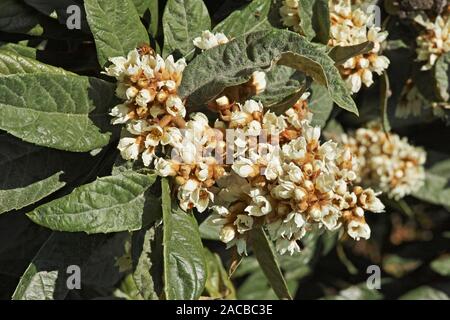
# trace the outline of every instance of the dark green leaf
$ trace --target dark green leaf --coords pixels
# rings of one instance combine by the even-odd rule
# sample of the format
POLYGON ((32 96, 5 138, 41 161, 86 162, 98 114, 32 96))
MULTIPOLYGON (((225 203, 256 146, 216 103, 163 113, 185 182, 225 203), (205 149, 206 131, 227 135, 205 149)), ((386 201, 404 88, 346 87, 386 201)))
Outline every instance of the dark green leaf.
POLYGON ((199 231, 201 236, 201 238, 209 240, 215 240, 219 241, 220 240, 219 236, 221 227, 219 226, 221 225, 214 225, 212 222, 212 217, 214 216, 210 215, 201 223, 199 227, 199 231))
POLYGON ((448 277, 450 276, 450 256, 448 255, 442 255, 442 256, 432 261, 430 265, 431 269, 437 273, 443 276, 448 277))
POLYGON ((341 65, 351 58, 362 54, 367 53, 373 49, 374 43, 368 41, 357 45, 347 46, 335 46, 330 50, 329 55, 335 62, 337 66, 341 65))
POLYGON ((37 49, 18 44, 10 43, 0 44, 0 50, 5 51, 7 51, 12 53, 18 55, 35 60, 36 58, 37 49))
POLYGON ((0 212, 5 212, 14 209, 18 209, 31 204, 40 200, 67 184, 68 189, 90 178, 91 171, 95 171, 100 162, 105 163, 104 152, 94 157, 89 154, 83 153, 72 153, 36 146, 22 141, 3 132, 0 136, 0 164, 2 168, 0 172, 0 212))
POLYGON ((45 179, 31 184, 25 187, 21 188, 12 189, 4 190, 0 190, 0 214, 12 210, 16 210, 24 207, 34 203, 40 200, 58 190, 62 188, 66 184, 62 181, 60 181, 60 175, 64 172, 59 172, 45 179))
POLYGON ((399 300, 450 300, 449 296, 445 293, 441 291, 428 286, 422 286, 412 290, 405 294, 400 297, 399 300))
POLYGON ((388 101, 391 94, 390 87, 389 77, 386 71, 382 75, 381 79, 380 92, 380 100, 381 104, 380 109, 381 113, 382 125, 385 132, 390 132, 391 128, 388 115, 388 101))
POLYGON ((163 21, 164 39, 163 55, 166 56, 174 52, 177 52, 185 57, 194 50, 193 38, 201 36, 202 31, 211 29, 211 23, 208 11, 202 0, 168 0, 164 12, 162 20, 163 21))
POLYGON ((206 280, 206 264, 202 245, 197 223, 192 214, 185 212, 178 207, 176 201, 172 201, 168 179, 163 178, 162 181, 162 201, 164 232, 163 242, 164 250, 164 279, 166 299, 173 300, 186 299, 184 300, 198 299, 203 291, 206 280))
POLYGON ((439 205, 450 206, 450 187, 448 187, 448 179, 444 177, 428 172, 427 171, 424 186, 417 191, 413 193, 414 197, 424 201, 439 205))
POLYGON ((250 77, 252 72, 259 69, 267 69, 277 63, 297 69, 307 74, 320 84, 326 86, 333 100, 341 107, 356 114, 358 113, 356 106, 338 71, 334 66, 333 60, 327 55, 323 46, 311 44, 298 34, 285 30, 274 30, 253 33, 235 39, 226 44, 208 50, 195 58, 184 71, 182 83, 179 89, 181 97, 188 98, 188 105, 200 106, 211 100, 223 91, 225 87, 245 83, 250 77))
POLYGON ((300 19, 300 26, 303 32, 302 33, 310 40, 316 37, 322 44, 327 44, 329 39, 330 25, 330 17, 328 4, 328 0, 298 0, 298 12, 300 19))
POLYGON ((383 298, 383 297, 377 290, 369 289, 365 283, 361 284, 352 286, 340 291, 337 295, 329 296, 324 297, 325 300, 379 300, 383 298))
POLYGON ((259 31, 271 28, 271 26, 268 20, 268 16, 271 4, 271 0, 253 0, 242 9, 234 11, 224 20, 214 27, 214 31, 224 33, 227 37, 231 38, 247 34, 253 32, 259 31))
POLYGON ((311 85, 312 93, 308 101, 308 106, 313 114, 312 125, 317 126, 324 127, 331 113, 334 104, 326 88, 315 83, 311 85))
POLYGON ((436 175, 450 179, 450 159, 448 160, 444 160, 434 164, 428 171, 433 174, 436 175))
POLYGON ((450 62, 450 52, 441 56, 436 62, 434 69, 434 74, 437 87, 437 92, 440 97, 443 101, 448 101, 450 98, 450 66, 449 68, 450 62))
POLYGON ((149 42, 148 34, 140 19, 135 7, 131 0, 85 0, 85 8, 88 22, 96 43, 98 60, 101 66, 104 66, 110 57, 122 56, 126 56, 128 52, 140 45, 149 42))
MULTIPOLYGON (((154 266, 153 256, 154 252, 152 247, 157 237, 155 227, 152 227, 144 232, 138 232, 133 236, 132 249, 135 257, 133 257, 134 263, 134 270, 132 276, 137 289, 140 295, 147 300, 158 300, 158 295, 155 289, 153 270, 154 266)), ((161 246, 161 243, 157 244, 161 246)))
POLYGON ((148 29, 150 33, 153 37, 156 37, 158 31, 159 21, 159 0, 132 0, 135 6, 140 17, 146 19, 149 12, 150 18, 150 24, 148 29))
POLYGON ((31 58, 28 58, 12 52, 8 50, 0 50, 0 75, 22 74, 25 73, 44 73, 67 74, 73 74, 60 68, 45 64, 31 58))
POLYGON ((277 261, 272 247, 263 229, 259 228, 257 229, 253 229, 250 233, 250 239, 253 250, 262 270, 267 278, 272 287, 274 291, 280 299, 287 299, 291 300, 292 298, 290 294, 285 280, 279 266, 277 261))
POLYGON ((105 128, 109 128, 109 121, 108 110, 115 104, 114 91, 114 85, 98 79, 73 75, 55 74, 19 74, 0 77, 0 128, 17 137, 29 142, 39 145, 63 150, 81 152, 93 150, 105 146, 110 140, 111 133, 101 133, 99 128, 94 124, 93 120, 105 128))
POLYGON ((104 233, 137 230, 149 222, 148 220, 154 215, 154 211, 159 208, 159 202, 149 194, 145 194, 147 190, 154 182, 157 177, 131 172, 100 178, 93 182, 76 188, 71 194, 43 205, 28 213, 28 217, 38 224, 57 231, 96 233, 104 233))
POLYGON ((236 297, 235 289, 231 281, 228 276, 227 272, 223 266, 222 262, 219 255, 213 253, 205 248, 204 250, 205 254, 207 270, 207 280, 205 286, 205 288, 211 298, 218 299, 235 299, 236 297))
MULTIPOLYGON (((69 233, 62 233, 54 232, 43 245, 34 258, 21 278, 12 298, 14 300, 43 300, 64 299, 69 291, 67 284, 68 277, 75 273, 67 268, 70 266, 78 266, 80 269, 80 277, 82 284, 89 279, 97 279, 97 283, 101 284, 104 280, 99 280, 99 277, 103 277, 108 273, 113 273, 112 282, 118 281, 120 276, 117 268, 111 263, 116 255, 119 255, 123 249, 118 244, 123 241, 123 235, 119 235, 109 238, 104 235, 89 236, 77 233, 73 234, 69 233), (105 261, 106 265, 107 270, 105 270, 105 261), (100 261, 97 258, 102 257, 100 261)), ((112 285, 110 278, 107 284, 112 285)))
POLYGON ((303 73, 286 66, 278 65, 273 67, 270 71, 266 73, 266 81, 267 83, 266 90, 253 98, 260 101, 261 101, 266 108, 277 110, 280 104, 288 98, 305 90, 306 84, 306 78, 303 73))

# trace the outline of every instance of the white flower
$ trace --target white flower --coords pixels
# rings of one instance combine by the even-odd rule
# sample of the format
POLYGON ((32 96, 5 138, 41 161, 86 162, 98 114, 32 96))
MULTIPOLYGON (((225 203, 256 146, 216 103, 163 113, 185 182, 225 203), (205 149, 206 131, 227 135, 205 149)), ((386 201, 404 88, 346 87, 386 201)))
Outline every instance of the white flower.
POLYGON ((207 208, 209 204, 209 202, 213 200, 213 194, 205 188, 196 188, 191 194, 190 199, 193 205, 200 213, 205 211, 207 208))
POLYGON ((140 147, 135 138, 128 137, 124 137, 119 140, 118 148, 120 152, 122 157, 126 160, 137 160, 139 155, 140 149, 140 147))
POLYGON ((264 114, 263 121, 263 127, 267 132, 269 134, 275 135, 279 133, 284 130, 287 126, 285 121, 283 117, 279 116, 269 111, 264 114))
POLYGON ((430 70, 434 65, 439 57, 445 53, 450 51, 450 20, 449 16, 442 16, 438 15, 434 22, 425 19, 421 16, 416 16, 415 21, 426 29, 417 37, 417 60, 427 62, 422 68, 422 70, 430 70))
POLYGON ((301 168, 296 165, 295 163, 291 162, 287 164, 284 164, 283 166, 283 170, 288 176, 290 181, 291 181, 294 183, 300 183, 304 178, 301 168))
POLYGON ((158 175, 163 177, 172 176, 176 175, 177 172, 174 169, 173 165, 171 161, 168 161, 162 158, 159 158, 155 160, 154 164, 155 166, 155 170, 158 175))
POLYGON ((133 120, 127 124, 127 130, 131 133, 135 135, 140 135, 145 133, 146 132, 151 130, 152 129, 152 125, 151 127, 146 120, 133 120))
POLYGON ((218 33, 214 34, 209 31, 210 30, 205 30, 204 32, 203 30, 201 37, 198 37, 194 38, 193 42, 194 46, 195 46, 203 50, 207 50, 217 46, 221 44, 225 44, 229 41, 227 37, 222 33, 218 33))
POLYGON ((163 135, 163 129, 158 125, 153 125, 148 127, 147 131, 149 131, 148 135, 146 136, 145 145, 146 147, 153 146, 153 147, 158 145, 163 135))
POLYGON ((265 196, 261 195, 257 195, 257 196, 252 197, 252 203, 244 209, 244 211, 248 212, 249 215, 253 216, 257 216, 257 217, 265 215, 271 212, 272 211, 272 207, 270 201, 265 196))
POLYGON ((164 129, 164 132, 160 142, 163 145, 168 145, 177 146, 183 139, 183 137, 181 132, 178 128, 174 127, 169 127, 164 129))
POLYGON ((235 228, 232 226, 227 225, 222 228, 219 235, 220 240, 225 243, 229 243, 231 241, 235 238, 236 232, 235 228))
POLYGON ((145 107, 146 107, 148 103, 152 101, 154 98, 150 93, 150 91, 146 89, 141 89, 135 98, 136 103, 140 106, 145 107))
POLYGON ((173 56, 169 55, 164 62, 166 70, 169 74, 176 75, 181 75, 187 65, 185 59, 183 58, 180 59, 175 62, 173 56))
POLYGON ((335 178, 333 174, 325 173, 323 173, 319 175, 316 180, 316 189, 324 193, 328 192, 332 190, 335 184, 335 178))
POLYGON ((347 232, 349 236, 358 241, 362 238, 365 239, 369 239, 370 237, 371 232, 370 228, 367 224, 367 223, 354 219, 348 223, 347 228, 347 232))
POLYGON ((290 181, 279 179, 278 183, 280 183, 271 190, 271 195, 278 199, 290 199, 292 196, 296 187, 294 183, 290 181))
POLYGON ((296 240, 290 240, 282 238, 280 238, 276 240, 276 250, 282 255, 283 255, 288 252, 291 256, 292 255, 296 252, 300 252, 300 248, 296 240))
POLYGON ((181 99, 177 96, 173 95, 169 96, 166 102, 166 109, 169 114, 173 116, 179 116, 183 118, 186 116, 186 110, 181 99))
POLYGON ((200 181, 204 181, 208 179, 210 173, 209 171, 209 167, 208 165, 204 163, 200 163, 198 166, 199 170, 196 172, 196 176, 199 180, 200 181))
POLYGON ((136 96, 139 92, 139 91, 136 87, 132 86, 130 88, 129 86, 125 93, 127 98, 127 99, 131 100, 136 97, 136 96))
POLYGON ((332 231, 336 229, 341 225, 339 223, 338 225, 338 220, 341 216, 339 210, 333 206, 328 206, 320 220, 327 229, 332 231))
POLYGON ((257 169, 256 171, 255 166, 252 161, 246 158, 241 157, 233 163, 232 166, 233 171, 237 173, 240 176, 244 178, 253 176, 253 175, 257 174, 257 169))
POLYGON ((203 133, 208 127, 209 129, 209 121, 205 114, 199 112, 190 115, 191 120, 187 122, 186 127, 195 131, 199 133, 203 133))
POLYGON ((254 71, 250 80, 251 85, 253 86, 256 92, 256 94, 259 94, 265 91, 267 83, 266 80, 266 76, 265 72, 259 71, 254 71))
POLYGON ((114 117, 113 121, 112 119, 112 124, 121 124, 126 123, 129 119, 130 121, 129 111, 130 111, 127 105, 123 104, 118 104, 120 105, 117 105, 111 109, 110 115, 114 117))
POLYGON ((255 112, 262 112, 263 110, 263 106, 261 103, 254 100, 247 100, 241 107, 241 111, 251 114, 255 112))
POLYGON ((243 233, 250 230, 253 226, 253 218, 249 216, 245 215, 237 215, 235 222, 234 220, 234 225, 236 225, 237 231, 242 234, 243 233))
POLYGON ((142 158, 144 165, 148 167, 149 166, 152 164, 153 159, 155 156, 154 152, 154 148, 147 148, 142 154, 142 158))

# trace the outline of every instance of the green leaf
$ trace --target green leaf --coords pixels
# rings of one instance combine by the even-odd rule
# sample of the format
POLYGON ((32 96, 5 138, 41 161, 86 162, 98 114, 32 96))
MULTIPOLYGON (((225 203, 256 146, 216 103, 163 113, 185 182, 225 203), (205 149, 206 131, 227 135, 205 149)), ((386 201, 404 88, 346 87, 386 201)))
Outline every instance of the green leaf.
POLYGON ((443 177, 449 178, 450 180, 450 159, 448 160, 444 160, 437 163, 432 166, 428 171, 433 174, 436 175, 443 177))
POLYGON ((125 56, 132 50, 143 43, 149 43, 149 38, 146 30, 141 21, 134 5, 131 0, 85 0, 85 8, 89 25, 94 37, 97 49, 97 53, 99 64, 103 67, 110 57, 125 56))
POLYGON ((329 39, 330 25, 330 17, 328 4, 328 0, 298 0, 298 12, 300 19, 300 26, 302 30, 304 35, 310 40, 316 37, 322 44, 327 44, 329 39))
POLYGON ((356 56, 370 52, 374 46, 373 42, 368 41, 357 45, 347 46, 335 46, 330 50, 329 55, 335 62, 336 67, 345 63, 349 59, 356 56))
POLYGON ((356 106, 332 59, 326 53, 324 47, 310 43, 298 34, 285 30, 275 30, 256 32, 235 39, 226 44, 207 50, 193 60, 184 71, 182 82, 178 92, 182 98, 188 98, 188 105, 200 106, 216 97, 227 87, 244 83, 250 78, 252 72, 259 69, 270 69, 276 63, 294 68, 307 74, 320 84, 326 86, 333 100, 341 107, 358 115, 356 106))
POLYGON ((4 190, 0 190, 0 214, 12 210, 16 210, 25 207, 38 201, 60 189, 65 185, 66 182, 60 181, 60 177, 63 172, 59 172, 45 179, 31 184, 25 187, 21 188, 12 189, 4 190))
POLYGON ((441 56, 436 62, 434 69, 434 75, 436 83, 437 88, 437 92, 440 98, 444 101, 448 101, 450 98, 450 66, 449 68, 450 62, 450 52, 441 56))
POLYGON ((361 284, 352 286, 340 291, 337 295, 327 296, 322 299, 329 300, 380 300, 383 298, 382 294, 377 291, 378 290, 369 289, 365 283, 361 284))
POLYGON ((211 22, 207 8, 202 0, 168 0, 164 12, 162 20, 163 21, 164 39, 163 55, 166 56, 177 51, 181 55, 186 56, 193 52, 194 48, 193 39, 198 36, 201 36, 202 31, 211 29, 211 22))
POLYGON ((149 222, 154 213, 159 207, 158 200, 145 192, 154 183, 156 176, 145 175, 133 172, 127 172, 122 174, 100 178, 91 183, 78 187, 70 194, 41 206, 26 215, 37 224, 54 230, 71 232, 102 233, 137 230, 149 222))
POLYGON ((400 278, 413 271, 417 269, 422 263, 422 261, 418 259, 408 258, 403 257, 399 255, 389 254, 384 257, 382 262, 383 268, 386 272, 395 277, 400 278))
POLYGON ((303 73, 286 66, 278 65, 273 67, 270 71, 266 73, 266 81, 267 83, 266 90, 253 98, 260 101, 261 101, 265 107, 274 110, 276 113, 286 99, 305 91, 307 79, 303 73))
POLYGON ((158 31, 159 21, 159 1, 157 0, 133 0, 133 2, 135 6, 140 17, 145 19, 147 14, 147 11, 150 15, 150 22, 148 30, 153 37, 156 37, 158 31))
MULTIPOLYGON (((259 269, 247 277, 245 281, 238 289, 237 297, 241 300, 276 300, 277 296, 268 282, 263 272, 259 269)), ((287 281, 287 285, 290 291, 295 292, 298 287, 298 281, 296 280, 287 281)))
POLYGON ((158 295, 155 289, 154 276, 152 272, 154 267, 154 263, 152 260, 154 252, 152 247, 156 240, 156 228, 153 226, 144 232, 135 233, 137 234, 133 237, 132 247, 134 255, 134 270, 132 276, 137 289, 140 295, 147 300, 158 300, 158 295))
POLYGON ((110 128, 108 112, 115 102, 114 93, 114 85, 98 79, 65 74, 19 74, 0 77, 0 128, 21 139, 39 145, 69 151, 82 152, 100 148, 108 144, 111 134, 100 132, 100 128, 95 125, 93 120, 103 128, 110 128))
POLYGON ((0 50, 5 51, 11 52, 12 53, 18 55, 35 60, 36 59, 36 55, 38 50, 34 48, 25 46, 23 45, 12 43, 6 43, 0 45, 0 50))
POLYGON ((441 291, 428 286, 422 286, 412 290, 405 294, 400 297, 399 300, 449 300, 449 296, 445 293, 441 291))
POLYGON ((29 73, 43 73, 66 74, 70 75, 72 73, 60 68, 45 64, 33 59, 29 58, 19 55, 7 50, 0 50, 0 75, 22 74, 29 73))
POLYGON ((101 285, 105 280, 100 278, 108 274, 110 278, 107 284, 112 285, 120 279, 120 275, 116 267, 111 263, 115 256, 119 255, 123 249, 119 244, 123 241, 123 235, 119 234, 111 238, 104 235, 89 236, 77 233, 63 233, 53 232, 46 242, 43 244, 22 276, 12 297, 13 300, 43 300, 64 299, 67 295, 69 291, 67 284, 68 281, 72 283, 68 277, 75 274, 67 268, 74 265, 79 267, 81 272, 80 277, 82 283, 81 287, 91 279, 97 279, 97 284, 101 285), (99 256, 102 260, 98 261, 99 256))
POLYGON ((185 212, 178 207, 175 200, 173 203, 168 180, 164 178, 162 181, 162 205, 164 230, 163 234, 164 272, 165 295, 167 300, 190 300, 199 298, 204 289, 206 278, 206 262, 197 223, 192 214, 185 212))
POLYGON ((289 292, 287 285, 275 256, 273 249, 262 227, 257 229, 253 229, 250 233, 250 239, 253 250, 256 257, 260 265, 260 266, 267 278, 278 298, 283 299, 287 299, 291 300, 292 298, 289 292))
POLYGON ((427 171, 424 186, 417 191, 413 193, 413 196, 419 199, 433 204, 446 206, 450 206, 450 187, 447 187, 448 179, 444 177, 428 172, 427 171))
POLYGON ((253 0, 242 9, 233 11, 228 17, 214 27, 213 31, 224 33, 227 37, 231 38, 247 34, 253 32, 259 31, 271 28, 271 25, 268 20, 268 16, 271 4, 271 0, 253 0))
POLYGON ((313 114, 312 125, 317 126, 324 127, 331 113, 334 104, 326 88, 315 83, 313 83, 311 87, 312 91, 310 98, 308 100, 308 106, 313 114))
POLYGON ((219 236, 221 227, 219 227, 221 226, 216 224, 216 225, 212 223, 213 217, 214 216, 210 215, 200 224, 199 229, 200 234, 202 239, 212 240, 216 240, 218 241, 220 240, 219 236))
POLYGON ((109 163, 104 159, 105 151, 94 157, 87 153, 72 153, 36 146, 22 141, 6 133, 0 133, 0 165, 2 169, 0 172, 0 212, 5 212, 14 209, 18 209, 29 205, 40 200, 66 185, 67 189, 72 187, 87 179, 92 179, 92 174, 96 174, 98 165, 109 163))
POLYGON ((205 288, 211 298, 218 299, 236 299, 236 294, 235 289, 225 269, 219 256, 205 248, 204 247, 204 252, 206 260, 207 272, 207 278, 205 288))
POLYGON ((391 93, 390 88, 389 76, 388 76, 387 72, 383 72, 381 79, 380 90, 380 99, 381 105, 380 107, 382 123, 383 129, 385 132, 390 132, 391 128, 389 121, 388 113, 387 109, 389 104, 388 103, 389 98, 391 93))
POLYGON ((437 273, 441 275, 446 277, 450 277, 450 255, 442 255, 442 256, 432 261, 430 265, 431 269, 437 273))

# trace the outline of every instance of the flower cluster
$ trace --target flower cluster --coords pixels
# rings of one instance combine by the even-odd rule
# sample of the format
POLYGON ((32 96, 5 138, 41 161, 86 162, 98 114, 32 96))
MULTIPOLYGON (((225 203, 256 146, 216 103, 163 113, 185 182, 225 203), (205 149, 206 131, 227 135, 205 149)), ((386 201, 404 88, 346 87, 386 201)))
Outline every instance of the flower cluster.
POLYGON ((111 109, 112 124, 125 124, 126 131, 120 141, 118 147, 123 158, 129 160, 137 160, 140 156, 145 166, 150 166, 155 156, 156 148, 160 145, 174 145, 181 136, 177 127, 183 126, 186 110, 183 102, 177 94, 177 88, 181 81, 183 71, 186 65, 184 58, 174 62, 173 56, 168 56, 165 60, 159 55, 154 53, 148 46, 130 51, 127 57, 118 57, 110 58, 111 66, 107 68, 105 73, 117 79, 116 95, 125 101, 111 109))
POLYGON ((406 138, 401 138, 395 134, 386 134, 382 129, 379 124, 372 123, 366 128, 359 128, 353 135, 342 134, 341 139, 342 143, 357 157, 360 169, 357 173, 357 181, 369 186, 379 189, 384 192, 390 197, 398 200, 418 190, 423 185, 425 177, 424 163, 426 159, 426 152, 420 148, 410 145, 406 138))
POLYGON ((170 159, 158 158, 155 162, 155 169, 157 174, 164 177, 170 176, 174 177, 177 188, 178 199, 181 208, 185 211, 194 208, 201 212, 205 211, 209 204, 215 197, 208 189, 214 185, 217 179, 223 176, 225 172, 222 159, 224 153, 225 147, 221 131, 210 127, 208 123, 208 118, 202 113, 196 113, 191 115, 191 119, 186 123, 186 127, 182 130, 183 136, 178 143, 173 145, 170 159))
POLYGON ((420 33, 416 40, 417 44, 417 59, 427 63, 422 66, 422 70, 428 70, 432 68, 439 57, 445 53, 450 51, 450 14, 445 16, 437 16, 434 22, 425 19, 421 16, 417 16, 415 19, 416 22, 425 28, 422 33, 420 33))
POLYGON ((231 172, 217 181, 217 186, 210 189, 215 195, 213 210, 214 214, 213 223, 221 225, 220 239, 229 246, 236 245, 239 253, 245 253, 248 231, 255 227, 264 226, 268 229, 271 239, 275 242, 277 251, 281 254, 299 252, 300 248, 298 242, 308 232, 316 232, 317 229, 336 230, 343 227, 349 236, 357 240, 370 237, 370 229, 364 218, 365 211, 382 212, 384 208, 375 191, 355 185, 357 164, 350 151, 331 141, 323 143, 319 141, 321 131, 319 127, 313 127, 310 123, 311 114, 307 109, 304 95, 300 101, 282 115, 262 111, 261 105, 254 101, 248 101, 234 110, 226 122, 228 126, 245 133, 246 140, 239 136, 233 143, 239 147, 235 154, 236 158, 231 167, 231 172), (267 142, 251 143, 258 133, 267 133, 267 142))
MULTIPOLYGON (((330 39, 328 45, 333 46, 348 46, 360 44, 369 41, 374 42, 374 47, 370 52, 356 56, 349 59, 340 67, 340 71, 350 90, 354 93, 358 92, 361 88, 363 83, 367 88, 373 84, 373 73, 380 75, 388 68, 390 62, 388 58, 380 54, 381 45, 388 35, 387 31, 381 33, 381 29, 373 24, 374 16, 366 14, 361 8, 353 9, 349 0, 341 0, 339 1, 330 1, 329 5, 331 22, 330 33, 330 39)), ((284 0, 280 12, 284 26, 293 27, 293 30, 301 33, 301 29, 299 24, 300 20, 298 13, 298 0, 284 0)))
POLYGON ((300 250, 298 242, 306 233, 322 229, 331 231, 343 228, 350 237, 357 240, 370 237, 370 229, 364 218, 365 211, 382 212, 384 208, 375 191, 354 185, 358 178, 358 163, 348 148, 344 148, 332 141, 320 143, 321 128, 310 126, 311 114, 307 107, 308 93, 304 94, 296 104, 281 115, 264 109, 260 102, 241 98, 261 92, 266 88, 265 72, 255 71, 250 80, 242 85, 227 88, 208 107, 220 115, 212 127, 207 116, 202 113, 191 114, 186 122, 186 111, 182 101, 177 95, 177 90, 185 64, 184 60, 174 61, 171 55, 165 60, 151 50, 145 50, 141 48, 130 52, 127 58, 112 58, 106 73, 118 79, 117 95, 125 101, 112 109, 113 123, 126 125, 126 134, 121 139, 118 146, 124 159, 137 160, 140 155, 145 166, 153 165, 157 174, 163 177, 172 177, 175 183, 180 207, 184 210, 197 209, 200 213, 210 208, 214 211, 213 223, 221 225, 220 238, 229 246, 236 245, 239 254, 245 253, 248 233, 253 228, 266 227, 280 254, 293 253, 300 250), (161 152, 155 153, 157 146, 161 152))

